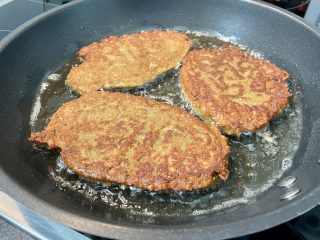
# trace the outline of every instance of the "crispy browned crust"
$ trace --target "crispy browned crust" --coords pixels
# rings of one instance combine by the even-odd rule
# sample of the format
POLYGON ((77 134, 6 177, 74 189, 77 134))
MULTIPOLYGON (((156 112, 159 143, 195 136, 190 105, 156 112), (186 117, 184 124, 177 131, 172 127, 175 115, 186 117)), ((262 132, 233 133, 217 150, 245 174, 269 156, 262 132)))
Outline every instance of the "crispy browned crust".
POLYGON ((216 49, 205 49, 190 51, 184 60, 180 76, 181 86, 187 100, 192 104, 193 108, 206 117, 211 119, 228 133, 238 135, 245 131, 254 131, 263 127, 276 115, 284 110, 287 104, 290 93, 285 82, 289 77, 287 72, 264 60, 249 55, 235 47, 228 46, 216 49))
POLYGON ((103 39, 99 42, 95 42, 81 49, 77 54, 84 59, 80 65, 72 68, 65 83, 73 88, 78 92, 82 93, 103 88, 125 88, 139 86, 149 82, 161 73, 165 72, 177 66, 186 54, 190 47, 191 41, 185 34, 174 31, 164 31, 157 30, 153 31, 149 31, 120 36, 110 36, 103 39))
POLYGON ((35 143, 47 144, 49 149, 61 148, 61 157, 67 166, 81 176, 105 182, 111 182, 133 186, 149 190, 163 190, 167 189, 180 190, 189 190, 203 188, 209 186, 217 175, 225 181, 228 176, 227 161, 229 150, 226 139, 216 127, 207 125, 183 110, 166 104, 127 94, 94 91, 83 95, 79 98, 65 104, 54 114, 45 130, 31 133, 30 140, 35 143))

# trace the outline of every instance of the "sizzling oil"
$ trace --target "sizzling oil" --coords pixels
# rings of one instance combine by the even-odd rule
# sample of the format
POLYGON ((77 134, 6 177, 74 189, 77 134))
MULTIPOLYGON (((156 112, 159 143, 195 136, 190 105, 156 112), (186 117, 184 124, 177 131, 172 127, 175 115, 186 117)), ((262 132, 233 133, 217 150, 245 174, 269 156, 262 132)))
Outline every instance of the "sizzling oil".
MULTIPOLYGON (((243 204, 253 200, 271 187, 293 164, 292 159, 299 144, 302 126, 301 94, 295 80, 289 79, 289 87, 292 93, 289 105, 281 115, 276 118, 265 128, 256 133, 246 133, 238 137, 229 137, 229 143, 231 150, 229 161, 230 176, 226 182, 220 182, 210 188, 193 191, 164 191, 156 192, 146 191, 132 187, 128 187, 116 185, 109 185, 84 179, 71 171, 67 169, 59 155, 51 153, 43 149, 37 149, 40 162, 43 155, 50 159, 55 159, 48 168, 50 177, 61 190, 71 193, 74 198, 79 194, 87 199, 91 208, 97 205, 104 205, 106 213, 115 208, 125 210, 130 214, 159 216, 196 215, 215 211, 243 204)), ((43 129, 54 112, 64 103, 78 97, 75 93, 64 84, 67 74, 72 66, 78 63, 78 59, 74 58, 69 63, 46 77, 35 100, 33 111, 30 122, 32 131, 39 131, 43 129)), ((179 75, 180 67, 163 74, 149 84, 129 90, 118 90, 151 99, 165 102, 171 105, 182 108, 201 119, 185 100, 181 91, 179 83, 179 75)), ((229 43, 215 37, 196 33, 187 33, 193 42, 192 49, 203 48, 214 48, 229 43)), ((256 56, 261 57, 261 54, 250 51, 256 56)))

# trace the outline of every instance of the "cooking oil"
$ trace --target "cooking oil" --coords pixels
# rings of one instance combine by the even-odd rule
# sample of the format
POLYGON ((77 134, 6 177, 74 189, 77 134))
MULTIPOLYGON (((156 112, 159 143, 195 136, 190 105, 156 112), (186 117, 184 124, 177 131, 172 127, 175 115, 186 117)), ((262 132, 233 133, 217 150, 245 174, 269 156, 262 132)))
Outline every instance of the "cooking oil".
MULTIPOLYGON (((59 155, 54 155, 55 161, 50 165, 48 174, 57 187, 68 194, 72 193, 85 196, 93 206, 97 204, 105 204, 106 212, 121 208, 131 214, 149 216, 199 215, 241 205, 252 201, 264 192, 271 188, 292 165, 295 152, 299 145, 302 127, 302 115, 301 94, 297 80, 290 79, 288 83, 292 96, 287 107, 282 114, 272 120, 268 126, 255 133, 244 133, 240 137, 228 136, 231 151, 229 162, 230 176, 226 182, 220 182, 208 188, 194 191, 168 191, 152 192, 131 187, 108 184, 87 180, 79 176, 66 167, 59 155)), ((46 76, 35 99, 34 107, 30 120, 32 131, 40 131, 45 127, 53 113, 64 103, 79 97, 74 91, 65 85, 65 79, 72 66, 78 64, 81 60, 74 57, 67 65, 46 76)), ((180 65, 175 68, 161 75, 151 82, 142 86, 131 89, 114 90, 141 96, 157 101, 161 101, 174 106, 181 108, 202 119, 185 99, 181 91, 179 81, 180 65)), ((216 37, 197 32, 186 32, 192 40, 192 49, 207 48, 214 48, 228 44, 236 44, 228 42, 222 37, 216 37)), ((238 47, 257 57, 263 58, 263 54, 248 49, 244 46, 238 47)), ((46 152, 48 158, 52 158, 52 153, 46 152)), ((44 152, 40 148, 37 153, 44 152)))

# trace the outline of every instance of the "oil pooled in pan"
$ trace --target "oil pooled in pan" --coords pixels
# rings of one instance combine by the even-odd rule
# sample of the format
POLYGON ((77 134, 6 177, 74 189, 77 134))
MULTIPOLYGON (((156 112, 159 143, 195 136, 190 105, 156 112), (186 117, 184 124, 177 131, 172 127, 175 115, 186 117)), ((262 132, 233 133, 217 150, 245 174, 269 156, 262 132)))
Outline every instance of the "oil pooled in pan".
MULTIPOLYGON (((75 198, 80 195, 85 197, 87 205, 92 208, 96 205, 103 205, 106 210, 114 208, 122 208, 127 214, 157 216, 198 215, 240 205, 252 200, 273 186, 276 181, 291 167, 294 154, 299 145, 302 126, 302 117, 301 94, 297 82, 291 78, 288 82, 292 94, 288 106, 283 113, 271 121, 267 127, 255 133, 246 133, 238 137, 229 137, 229 143, 231 150, 229 161, 230 176, 226 182, 221 182, 209 188, 187 192, 183 191, 170 191, 152 192, 130 187, 115 185, 110 185, 84 179, 65 167, 59 154, 49 152, 44 149, 37 149, 35 158, 41 161, 45 158, 52 159, 49 168, 49 176, 61 190, 75 198)), ((65 86, 64 81, 72 65, 77 64, 79 60, 74 58, 69 63, 44 79, 41 90, 36 99, 30 123, 33 131, 38 131, 43 129, 54 112, 64 103, 78 97, 72 90, 65 86)), ((183 96, 179 83, 179 75, 180 67, 163 74, 149 84, 132 89, 115 90, 142 96, 151 99, 164 102, 184 109, 200 118, 183 96)), ((217 47, 229 43, 215 37, 196 33, 187 33, 193 42, 192 48, 217 47)), ((258 53, 250 52, 257 56, 262 56, 258 53)))

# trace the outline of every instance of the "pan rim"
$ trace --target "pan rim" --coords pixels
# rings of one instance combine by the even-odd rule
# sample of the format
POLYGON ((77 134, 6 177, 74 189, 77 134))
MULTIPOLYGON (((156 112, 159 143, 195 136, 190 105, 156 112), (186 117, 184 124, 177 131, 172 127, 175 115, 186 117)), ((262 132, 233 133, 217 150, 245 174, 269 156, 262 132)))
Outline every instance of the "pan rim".
POLYGON ((39 22, 43 21, 44 20, 52 15, 57 14, 57 13, 82 2, 88 1, 86 0, 74 0, 76 1, 69 2, 65 4, 58 6, 40 14, 28 20, 13 30, 3 38, 0 41, 0 53, 4 50, 11 41, 27 30, 32 27, 39 22))
MULTIPOLYGON (((265 229, 264 225, 268 222, 267 227, 272 227, 289 220, 307 211, 319 203, 320 191, 320 186, 311 192, 305 194, 299 200, 299 209, 297 206, 298 201, 292 200, 292 203, 275 210, 240 220, 236 222, 232 222, 228 223, 228 231, 223 230, 217 233, 217 229, 221 228, 224 224, 212 226, 208 225, 201 226, 179 225, 168 226, 140 225, 126 226, 119 224, 101 222, 96 220, 86 218, 50 204, 37 197, 35 202, 35 197, 20 186, 14 183, 9 183, 16 189, 21 192, 13 194, 13 190, 9 193, 16 196, 14 198, 28 200, 24 204, 39 213, 50 217, 71 227, 78 230, 97 235, 119 238, 132 238, 136 236, 140 236, 146 238, 152 236, 163 239, 170 237, 174 237, 177 239, 186 239, 186 236, 190 238, 202 236, 205 238, 217 237, 217 239, 227 238, 241 236, 241 234, 248 234, 265 229), (46 208, 53 208, 57 215, 46 215, 46 208), (255 224, 252 228, 247 222, 260 222, 259 227, 255 224), (41 211, 35 210, 35 206, 42 205, 41 211), (63 213, 69 213, 69 219, 65 219, 63 213), (295 212, 287 210, 293 207, 291 206, 296 206, 295 212), (248 228, 242 229, 236 226, 244 226, 245 223, 248 228), (218 236, 211 236, 214 231, 218 236), (308 206, 311 207, 307 209, 301 206, 308 206), (267 220, 273 219, 272 224, 267 220), (100 229, 100 232, 97 233, 96 229, 100 229), (263 220, 260 219, 263 214, 263 220)), ((82 2, 86 0, 79 0, 60 6, 41 14, 36 17, 31 19, 14 30, 0 41, 0 53, 5 49, 7 45, 21 34, 39 22, 57 13, 82 2)), ((289 12, 262 1, 248 0, 241 0, 276 12, 295 21, 312 32, 320 39, 320 31, 310 24, 306 22, 301 18, 289 12)), ((10 177, 0 167, 0 171, 9 181, 10 177)), ((0 188, 3 185, 9 187, 1 182, 0 188)))

